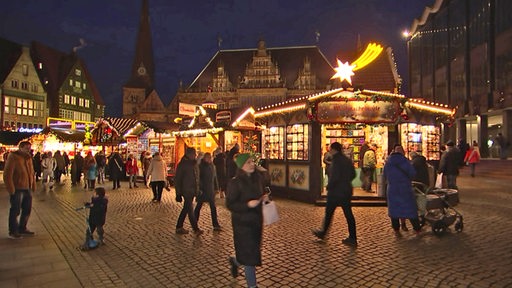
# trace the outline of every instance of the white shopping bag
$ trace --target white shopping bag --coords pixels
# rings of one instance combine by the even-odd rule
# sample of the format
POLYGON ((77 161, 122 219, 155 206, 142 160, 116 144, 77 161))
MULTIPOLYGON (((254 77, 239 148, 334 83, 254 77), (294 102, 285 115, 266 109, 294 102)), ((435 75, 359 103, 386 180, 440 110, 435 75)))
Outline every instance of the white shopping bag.
POLYGON ((262 209, 263 213, 263 221, 264 225, 269 225, 274 223, 278 221, 279 220, 279 216, 278 212, 277 207, 274 201, 269 200, 267 201, 263 201, 263 205, 262 209))
POLYGON ((435 184, 435 188, 442 188, 442 185, 443 173, 439 173, 441 174, 437 174, 437 176, 435 184))

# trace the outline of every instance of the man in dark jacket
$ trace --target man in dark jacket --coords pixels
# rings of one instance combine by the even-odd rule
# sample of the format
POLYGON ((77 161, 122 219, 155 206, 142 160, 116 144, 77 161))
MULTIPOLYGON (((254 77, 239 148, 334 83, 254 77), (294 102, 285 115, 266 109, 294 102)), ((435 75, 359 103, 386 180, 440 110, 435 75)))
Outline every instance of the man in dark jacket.
POLYGON ((199 229, 193 210, 193 198, 199 195, 199 172, 196 157, 196 151, 194 148, 186 147, 185 154, 180 161, 176 170, 175 180, 176 202, 182 202, 184 197, 184 203, 176 225, 176 234, 187 234, 188 230, 184 229, 183 226, 185 218, 188 215, 190 223, 196 235, 200 235, 204 232, 199 229))
POLYGON ((441 173, 443 173, 447 178, 447 185, 449 189, 458 189, 456 183, 456 179, 459 173, 460 153, 459 149, 454 146, 454 142, 450 140, 446 143, 447 151, 441 156, 439 169, 441 173))
POLYGON ((226 171, 227 181, 228 181, 235 176, 237 169, 238 169, 234 160, 235 155, 239 153, 240 151, 240 147, 237 142, 229 151, 227 154, 226 161, 226 171))
POLYGON ((349 159, 342 153, 342 145, 338 142, 331 143, 330 150, 332 155, 332 159, 327 189, 327 202, 325 212, 325 216, 322 230, 316 230, 312 232, 318 238, 323 239, 328 231, 332 218, 334 212, 337 206, 341 206, 348 224, 349 237, 341 241, 343 244, 355 247, 357 246, 356 228, 356 224, 354 216, 352 212, 351 203, 351 198, 353 194, 352 180, 355 178, 356 174, 351 160, 349 159))

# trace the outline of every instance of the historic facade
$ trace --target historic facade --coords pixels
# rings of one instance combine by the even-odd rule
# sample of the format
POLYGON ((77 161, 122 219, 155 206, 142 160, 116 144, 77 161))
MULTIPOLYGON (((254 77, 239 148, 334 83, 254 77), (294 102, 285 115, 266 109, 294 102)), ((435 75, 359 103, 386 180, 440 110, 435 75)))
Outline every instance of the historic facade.
POLYGON ((2 130, 6 130, 23 131, 24 129, 43 128, 46 123, 47 112, 46 105, 46 93, 39 78, 31 58, 29 48, 9 41, 4 39, 0 39, 0 84, 1 104, 2 108, 1 113, 1 122, 2 130))
POLYGON ((497 150, 495 138, 499 132, 508 138, 512 137, 512 45, 512 19, 510 15, 510 0, 436 0, 432 6, 426 8, 421 18, 416 19, 412 25, 408 42, 410 75, 410 95, 458 107, 456 125, 446 128, 446 139, 465 138, 468 142, 477 141, 480 145, 481 155, 497 157, 497 150))

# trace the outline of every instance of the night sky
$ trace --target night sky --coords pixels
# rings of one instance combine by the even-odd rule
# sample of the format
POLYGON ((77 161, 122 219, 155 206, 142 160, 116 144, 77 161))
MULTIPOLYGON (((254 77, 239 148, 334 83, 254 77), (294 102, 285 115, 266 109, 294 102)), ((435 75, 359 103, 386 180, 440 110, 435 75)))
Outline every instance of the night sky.
MULTIPOLYGON (((403 88, 407 88, 407 66, 406 43, 401 34, 403 30, 410 28, 414 19, 421 16, 426 6, 432 5, 434 0, 229 0, 194 0, 184 1, 162 0, 149 0, 156 77, 155 85, 164 105, 168 105, 176 93, 180 80, 186 85, 191 83, 218 50, 219 38, 222 39, 220 49, 256 49, 258 39, 263 38, 266 42, 267 47, 277 47, 317 45, 334 66, 336 51, 355 50, 358 34, 364 46, 371 40, 393 48, 399 72, 405 82, 403 88), (318 44, 316 31, 320 34, 318 44)), ((106 116, 121 116, 122 85, 128 80, 134 55, 136 37, 138 29, 142 0, 18 0, 4 2, 0 11, 0 37, 25 45, 35 40, 64 52, 68 52, 84 43, 76 52, 84 60, 107 106, 106 116)), ((339 59, 351 62, 356 59, 339 59)))

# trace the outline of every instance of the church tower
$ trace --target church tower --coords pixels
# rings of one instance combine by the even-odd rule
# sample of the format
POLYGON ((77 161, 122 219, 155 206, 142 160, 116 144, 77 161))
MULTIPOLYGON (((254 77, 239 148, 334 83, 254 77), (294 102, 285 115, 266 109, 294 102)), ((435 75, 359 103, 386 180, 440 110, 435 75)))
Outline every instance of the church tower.
POLYGON ((138 33, 136 43, 135 55, 129 79, 123 87, 123 117, 132 118, 137 117, 137 115, 140 111, 142 104, 154 89, 154 65, 152 43, 151 33, 149 19, 149 7, 148 0, 143 0, 142 6, 138 33))

